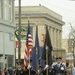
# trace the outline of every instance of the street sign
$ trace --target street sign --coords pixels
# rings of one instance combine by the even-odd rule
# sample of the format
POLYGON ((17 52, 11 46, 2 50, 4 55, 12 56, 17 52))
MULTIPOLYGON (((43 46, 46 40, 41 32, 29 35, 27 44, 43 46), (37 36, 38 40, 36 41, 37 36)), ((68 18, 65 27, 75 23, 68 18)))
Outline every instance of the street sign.
POLYGON ((66 55, 66 59, 71 60, 73 59, 73 53, 67 53, 66 55))

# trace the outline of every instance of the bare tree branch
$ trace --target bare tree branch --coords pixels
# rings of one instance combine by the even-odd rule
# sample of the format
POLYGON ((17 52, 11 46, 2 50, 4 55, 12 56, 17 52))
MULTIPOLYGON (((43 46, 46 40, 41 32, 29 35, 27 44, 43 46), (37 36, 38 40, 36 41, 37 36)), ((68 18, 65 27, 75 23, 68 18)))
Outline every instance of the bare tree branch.
POLYGON ((75 31, 71 23, 69 23, 72 30, 75 31))

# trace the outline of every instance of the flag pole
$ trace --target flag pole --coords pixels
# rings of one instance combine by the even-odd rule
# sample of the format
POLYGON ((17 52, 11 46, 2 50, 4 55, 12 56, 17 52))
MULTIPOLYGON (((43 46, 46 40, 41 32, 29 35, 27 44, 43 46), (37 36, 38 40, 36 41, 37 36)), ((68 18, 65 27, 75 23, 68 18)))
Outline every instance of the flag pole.
MULTIPOLYGON (((30 64, 30 49, 28 50, 29 54, 29 66, 30 64)), ((29 75, 30 75, 30 67, 29 69, 29 75)), ((28 23, 29 21, 29 15, 28 17, 28 23)))
MULTIPOLYGON (((29 66, 30 64, 30 50, 29 52, 29 66)), ((30 75, 30 67, 29 69, 29 75, 30 75)))
MULTIPOLYGON (((48 65, 48 46, 46 46, 46 65, 48 65)), ((46 75, 48 75, 48 67, 46 70, 46 75)))
MULTIPOLYGON (((38 34, 38 22, 37 20, 36 29, 36 34, 38 34)), ((40 59, 38 59, 38 71, 39 69, 40 63, 40 59)), ((38 49, 37 52, 38 54, 38 49)), ((39 74, 38 73, 38 75, 39 75, 39 74)))

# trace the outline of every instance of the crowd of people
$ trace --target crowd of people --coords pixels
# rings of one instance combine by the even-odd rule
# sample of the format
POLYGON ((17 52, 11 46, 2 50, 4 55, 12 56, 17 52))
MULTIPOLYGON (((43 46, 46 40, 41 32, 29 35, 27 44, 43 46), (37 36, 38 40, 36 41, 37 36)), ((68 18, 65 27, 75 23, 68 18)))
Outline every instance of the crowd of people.
MULTIPOLYGON (((22 67, 22 65, 20 63, 17 65, 17 67, 13 67, 13 68, 5 68, 4 71, 1 72, 0 70, 0 75, 70 75, 70 74, 67 73, 67 71, 66 71, 66 63, 64 61, 61 61, 62 59, 61 57, 59 57, 53 60, 53 64, 50 66, 47 63, 46 66, 44 68, 40 64, 38 68, 38 71, 36 71, 33 69, 33 66, 32 66, 32 60, 30 61, 30 63, 25 70, 24 67, 22 67)), ((36 65, 35 66, 36 66, 36 65)), ((72 75, 72 74, 71 75, 72 75)))

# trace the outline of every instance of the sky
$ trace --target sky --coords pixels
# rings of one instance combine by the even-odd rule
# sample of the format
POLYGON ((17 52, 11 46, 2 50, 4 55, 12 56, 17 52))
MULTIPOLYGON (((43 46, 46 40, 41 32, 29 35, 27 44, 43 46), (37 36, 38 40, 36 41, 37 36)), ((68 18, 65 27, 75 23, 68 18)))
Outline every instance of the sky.
MULTIPOLYGON (((62 38, 65 39, 69 38, 69 34, 71 30, 71 28, 70 23, 74 29, 75 27, 75 0, 21 0, 21 5, 24 6, 39 6, 40 3, 41 5, 46 7, 55 12, 61 15, 62 17, 62 21, 66 22, 65 23, 62 28, 62 38)), ((15 0, 15 6, 18 6, 19 1, 18 3, 18 1, 20 0, 15 0)))

